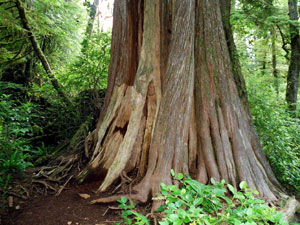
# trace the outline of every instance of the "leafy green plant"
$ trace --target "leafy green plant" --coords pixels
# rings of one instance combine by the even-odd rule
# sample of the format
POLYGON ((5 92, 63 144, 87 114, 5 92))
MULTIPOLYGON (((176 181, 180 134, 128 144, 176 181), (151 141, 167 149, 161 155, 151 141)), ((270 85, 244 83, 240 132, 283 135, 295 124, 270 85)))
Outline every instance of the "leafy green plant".
MULTIPOLYGON (((232 25, 235 32, 235 43, 236 43, 243 73, 246 83, 249 100, 249 105, 254 125, 258 133, 264 151, 275 174, 276 178, 280 181, 282 185, 291 190, 296 194, 300 195, 300 138, 299 134, 300 130, 299 109, 293 114, 289 113, 285 102, 286 86, 286 77, 289 62, 287 52, 282 49, 284 39, 287 44, 289 42, 288 25, 291 21, 289 20, 286 6, 277 2, 267 5, 266 2, 258 1, 240 1, 241 4, 234 9, 231 18, 232 25), (272 51, 271 28, 275 26, 277 31, 275 42, 275 51, 272 51), (273 63, 276 63, 277 78, 275 78, 273 63), (276 54, 276 62, 272 60, 276 54), (266 7, 258 7, 263 4, 266 7)), ((289 46, 284 47, 289 51, 289 46)))
POLYGON ((33 135, 32 127, 30 123, 30 114, 33 106, 29 103, 21 103, 17 101, 10 98, 10 95, 2 94, 0 97, 0 165, 0 189, 6 189, 8 185, 11 180, 12 176, 23 172, 25 168, 34 165, 28 160, 29 156, 28 152, 30 151, 31 147, 30 143, 25 139, 33 135))
POLYGON ((264 152, 265 152, 277 179, 285 186, 296 190, 300 193, 300 135, 299 137, 300 129, 300 119, 289 113, 287 109, 287 106, 282 95, 276 97, 273 90, 270 87, 266 81, 266 78, 258 75, 251 75, 253 76, 248 78, 248 82, 249 104, 255 127, 260 137, 264 152))
MULTIPOLYGON (((130 200, 129 201, 124 197, 117 201, 120 203, 118 207, 121 209, 122 209, 122 216, 124 224, 129 224, 146 225, 150 225, 150 223, 148 219, 143 215, 133 210, 135 208, 135 204, 130 200)), ((120 222, 116 223, 114 224, 116 225, 123 224, 120 222)))
POLYGON ((160 207, 159 211, 163 211, 165 215, 163 219, 159 224, 163 225, 172 224, 178 225, 185 224, 269 224, 270 222, 274 224, 284 224, 281 213, 277 213, 274 207, 271 208, 267 206, 263 200, 257 199, 253 196, 259 193, 248 188, 246 182, 241 182, 239 186, 242 191, 237 191, 232 185, 226 184, 224 180, 217 182, 211 179, 212 186, 210 185, 204 185, 197 181, 192 179, 188 176, 184 179, 183 174, 176 174, 175 179, 181 183, 181 188, 175 185, 165 186, 167 185, 162 184, 161 195, 155 198, 158 200, 164 200, 165 204, 160 207), (227 190, 227 187, 230 191, 230 194, 227 190), (229 198, 231 194, 233 198, 229 198))
POLYGON ((105 89, 107 84, 108 69, 108 65, 110 61, 111 32, 101 32, 85 39, 82 44, 82 49, 81 54, 74 63, 70 65, 70 66, 66 72, 61 71, 59 77, 58 77, 65 86, 71 93, 75 94, 81 92, 79 91, 88 90, 105 89))
MULTIPOLYGON (((283 221, 283 217, 282 213, 277 212, 275 207, 270 207, 262 200, 254 197, 260 193, 247 187, 247 183, 244 181, 239 184, 240 191, 237 191, 232 185, 228 184, 223 180, 218 182, 211 178, 212 185, 205 185, 191 178, 180 173, 176 175, 172 169, 171 173, 175 180, 179 181, 180 187, 173 185, 169 185, 161 184, 161 192, 152 199, 164 202, 157 211, 162 213, 163 217, 158 223, 161 225, 180 225, 184 224, 203 225, 207 224, 211 225, 216 224, 248 225, 263 224, 289 224, 283 221)), ((140 214, 136 215, 133 210, 134 205, 131 201, 126 205, 127 200, 124 196, 119 202, 119 208, 123 209, 122 214, 125 224, 148 224, 146 220, 142 223, 133 223, 133 219, 141 218, 140 214)))

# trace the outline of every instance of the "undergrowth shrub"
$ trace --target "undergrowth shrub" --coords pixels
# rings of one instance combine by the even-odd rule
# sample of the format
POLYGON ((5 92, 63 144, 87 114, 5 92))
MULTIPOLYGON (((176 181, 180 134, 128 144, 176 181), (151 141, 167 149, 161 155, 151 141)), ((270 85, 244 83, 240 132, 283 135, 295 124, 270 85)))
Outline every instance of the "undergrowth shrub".
POLYGON ((15 178, 20 178, 27 167, 34 166, 39 158, 49 156, 51 147, 45 146, 43 142, 39 142, 36 137, 40 135, 44 135, 44 128, 40 126, 45 119, 41 114, 41 106, 32 102, 24 97, 19 99, 19 93, 24 93, 28 94, 28 90, 22 86, 22 85, 10 82, 0 82, 0 187, 1 195, 5 196, 15 178))
MULTIPOLYGON (((283 217, 282 213, 276 211, 276 207, 270 207, 262 200, 255 198, 254 195, 258 195, 258 192, 247 187, 247 183, 243 181, 239 184, 240 191, 237 191, 231 184, 226 184, 224 180, 217 182, 211 178, 212 185, 204 185, 188 176, 184 177, 184 175, 180 173, 175 176, 174 171, 170 171, 180 185, 180 189, 177 185, 169 185, 161 184, 160 194, 152 199, 164 202, 156 212, 161 212, 163 217, 158 223, 161 225, 177 225, 188 224, 197 225, 230 224, 235 225, 276 224, 289 224, 283 221, 283 217)), ((150 224, 147 218, 134 210, 134 205, 131 201, 127 202, 127 199, 124 197, 119 200, 119 208, 123 209, 122 216, 125 224, 150 224)))
POLYGON ((5 194, 13 178, 22 174, 27 167, 43 165, 56 156, 64 152, 73 150, 82 144, 82 140, 88 135, 88 131, 93 129, 95 122, 99 115, 103 102, 107 80, 108 66, 110 59, 110 50, 111 32, 94 34, 82 42, 82 50, 80 55, 68 65, 54 69, 58 79, 64 86, 63 90, 70 98, 72 105, 66 105, 58 95, 44 71, 39 67, 36 72, 34 82, 27 85, 23 84, 17 84, 12 81, 6 82, 0 80, 0 191, 5 194))
POLYGON ((29 103, 22 103, 17 101, 10 98, 10 95, 2 94, 0 96, 0 189, 5 192, 13 176, 23 172, 25 168, 34 165, 29 161, 31 156, 27 153, 30 152, 31 146, 28 140, 33 134, 33 129, 30 123, 31 112, 33 105, 29 103))
POLYGON ((268 82, 264 82, 263 77, 252 77, 248 82, 249 104, 255 127, 258 133, 265 153, 278 180, 285 186, 296 190, 300 194, 300 118, 296 115, 300 115, 300 111, 291 114, 287 109, 283 94, 276 96, 274 90, 268 86, 268 82))
POLYGON ((0 82, 0 195, 5 197, 10 188, 18 179, 14 178, 22 178, 24 172, 27 167, 44 165, 52 159, 61 154, 67 151, 73 151, 88 134, 94 123, 93 119, 98 117, 105 91, 95 91, 91 92, 86 91, 79 94, 72 99, 74 103, 72 106, 67 106, 57 97, 53 91, 51 86, 44 85, 43 89, 37 89, 29 90, 20 85, 6 82, 0 82), (33 91, 35 95, 32 99, 20 98, 15 94, 20 89, 27 93, 33 91), (8 90, 5 86, 9 86, 8 90))

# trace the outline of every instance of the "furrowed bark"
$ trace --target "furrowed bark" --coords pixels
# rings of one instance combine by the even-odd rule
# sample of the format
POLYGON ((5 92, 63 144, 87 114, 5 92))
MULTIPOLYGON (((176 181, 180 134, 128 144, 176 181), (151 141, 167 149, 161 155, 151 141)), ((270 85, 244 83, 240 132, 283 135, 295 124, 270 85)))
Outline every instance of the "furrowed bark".
POLYGON ((184 155, 188 148, 188 137, 190 125, 191 107, 193 94, 194 72, 194 28, 195 14, 194 10, 195 4, 195 0, 189 1, 175 1, 174 5, 175 11, 174 21, 172 27, 172 33, 178 33, 178 35, 172 35, 170 46, 170 51, 167 64, 160 107, 158 112, 151 143, 149 155, 147 172, 144 178, 134 189, 141 192, 143 200, 147 200, 150 193, 153 195, 159 191, 160 183, 170 184, 172 183, 170 171, 173 167, 176 173, 182 172, 184 167, 189 167, 185 164, 184 155), (182 48, 177 48, 174 46, 182 46, 182 48))
POLYGON ((225 34, 226 39, 232 65, 232 70, 237 87, 239 95, 242 101, 245 106, 245 109, 248 109, 248 98, 245 81, 241 71, 241 68, 237 52, 236 46, 234 42, 233 34, 232 29, 230 22, 231 0, 220 0, 220 6, 222 18, 225 34))
POLYGON ((109 76, 105 100, 102 108, 101 113, 99 120, 97 124, 97 131, 102 122, 106 113, 115 86, 120 86, 123 82, 127 81, 127 86, 129 80, 131 85, 132 85, 136 73, 139 60, 139 56, 141 48, 143 29, 143 14, 144 12, 143 7, 144 1, 131 1, 130 4, 120 0, 115 0, 114 6, 113 17, 114 17, 113 24, 112 38, 111 53, 111 61, 109 67, 109 76), (133 11, 137 13, 137 15, 132 15, 133 11))

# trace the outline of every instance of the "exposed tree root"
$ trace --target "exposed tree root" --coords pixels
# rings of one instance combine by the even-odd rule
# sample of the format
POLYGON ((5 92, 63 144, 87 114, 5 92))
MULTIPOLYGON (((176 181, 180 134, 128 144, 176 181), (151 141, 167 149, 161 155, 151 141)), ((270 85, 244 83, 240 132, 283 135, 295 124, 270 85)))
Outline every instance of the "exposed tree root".
POLYGON ((142 196, 138 194, 121 194, 119 195, 115 195, 107 197, 95 199, 95 200, 90 201, 90 204, 105 203, 110 203, 115 202, 123 197, 125 197, 134 201, 141 202, 139 203, 143 203, 147 202, 147 200, 145 201, 143 196, 142 196))
POLYGON ((122 210, 120 208, 116 207, 108 206, 106 210, 102 215, 103 216, 105 216, 109 210, 122 210))
POLYGON ((72 179, 85 165, 88 159, 84 151, 84 138, 79 145, 72 145, 72 151, 70 151, 49 162, 49 164, 45 166, 39 167, 29 168, 27 171, 27 177, 25 183, 32 184, 31 191, 35 192, 35 191, 42 194, 46 194, 50 191, 51 194, 59 195, 72 179))
POLYGON ((284 207, 281 211, 282 212, 284 216, 284 220, 289 222, 293 222, 295 215, 298 211, 300 214, 300 203, 293 197, 292 197, 288 199, 284 207))
POLYGON ((33 179, 32 182, 32 183, 36 183, 44 185, 45 188, 48 189, 49 189, 55 192, 57 191, 57 188, 53 187, 53 186, 46 182, 41 180, 37 180, 33 179))
POLYGON ((18 194, 14 192, 10 192, 9 191, 8 196, 14 196, 18 198, 23 200, 27 200, 29 196, 26 194, 25 196, 23 195, 18 194))

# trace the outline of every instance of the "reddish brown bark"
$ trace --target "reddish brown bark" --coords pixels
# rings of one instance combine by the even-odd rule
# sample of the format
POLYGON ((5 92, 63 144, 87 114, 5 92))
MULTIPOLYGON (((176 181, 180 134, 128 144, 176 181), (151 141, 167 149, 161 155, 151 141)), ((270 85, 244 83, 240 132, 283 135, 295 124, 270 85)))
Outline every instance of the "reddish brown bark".
MULTIPOLYGON (((225 33, 226 27, 223 23, 219 1, 190 0, 186 1, 149 0, 141 1, 115 1, 112 59, 109 77, 109 85, 106 101, 105 109, 101 116, 96 130, 97 140, 93 150, 93 156, 88 166, 80 175, 81 179, 91 172, 93 177, 97 175, 104 179, 98 191, 105 191, 123 174, 135 170, 134 189, 135 194, 130 194, 131 198, 145 202, 159 190, 161 181, 168 185, 172 183, 170 171, 188 173, 194 178, 204 183, 208 183, 210 178, 218 180, 224 179, 235 186, 242 180, 246 180, 250 187, 259 190, 261 195, 270 201, 276 200, 280 194, 277 182, 260 147, 258 138, 253 128, 247 105, 247 95, 239 96, 236 81, 244 82, 240 76, 233 68, 238 61, 233 64, 231 54, 232 46, 225 33), (144 22, 142 27, 141 18, 144 22)), ((110 198, 102 199, 93 202, 105 202, 115 200, 116 196, 110 198)), ((238 87, 243 88, 240 82, 238 87)))

